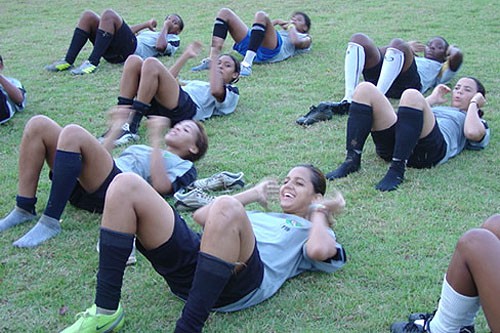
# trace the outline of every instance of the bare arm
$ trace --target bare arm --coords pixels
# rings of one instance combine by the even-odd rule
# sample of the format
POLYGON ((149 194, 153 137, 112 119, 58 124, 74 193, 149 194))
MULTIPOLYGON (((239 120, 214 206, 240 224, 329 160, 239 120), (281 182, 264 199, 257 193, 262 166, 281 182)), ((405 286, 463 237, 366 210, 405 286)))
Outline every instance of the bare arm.
POLYGON ((485 105, 486 100, 484 96, 480 93, 476 93, 469 103, 464 126, 464 134, 467 139, 473 141, 477 142, 481 141, 486 133, 486 130, 480 118, 478 113, 478 109, 485 105))
POLYGON ((122 126, 127 120, 131 112, 132 112, 129 106, 118 105, 113 107, 107 112, 108 124, 108 130, 105 136, 102 144, 107 151, 111 153, 115 146, 114 142, 118 137, 121 132, 122 126))
POLYGON ((14 85, 1 74, 0 75, 0 84, 4 89, 9 97, 14 103, 18 104, 22 103, 24 96, 23 97, 23 92, 18 87, 14 85))
POLYGON ((451 71, 456 72, 459 68, 461 65, 463 61, 463 55, 460 49, 454 45, 450 45, 448 48, 447 53, 447 60, 449 64, 449 67, 451 71))
POLYGON ((440 84, 434 88, 431 94, 427 97, 426 96, 426 100, 431 107, 435 105, 443 104, 443 103, 447 102, 445 95, 451 92, 451 89, 447 86, 443 84, 440 84))
MULTIPOLYGON (((252 203, 259 203, 263 207, 267 209, 268 202, 274 197, 278 196, 279 190, 279 186, 275 180, 268 179, 261 182, 254 187, 240 193, 232 195, 245 206, 252 203)), ((200 208, 194 212, 193 217, 196 222, 202 226, 204 226, 209 209, 210 204, 200 208)))
POLYGON ((155 31, 157 25, 157 21, 155 19, 151 19, 147 21, 130 27, 131 31, 135 34, 145 29, 148 29, 152 31, 155 31))
POLYGON ((210 61, 212 65, 210 67, 210 75, 209 79, 211 92, 212 96, 219 102, 224 102, 226 94, 226 89, 225 84, 220 71, 218 67, 219 56, 220 54, 218 48, 211 48, 211 52, 210 54, 211 58, 210 61))
POLYGON ((157 192, 163 195, 170 194, 172 191, 172 184, 165 169, 165 162, 163 156, 163 152, 162 148, 164 140, 163 138, 165 130, 169 127, 170 120, 168 118, 160 116, 150 116, 147 121, 149 140, 153 149, 151 153, 150 163, 151 185, 157 192))
POLYGON ((312 39, 308 34, 307 36, 303 38, 299 37, 298 33, 296 29, 295 25, 289 23, 287 27, 288 35, 293 45, 298 49, 305 49, 311 46, 312 39))
POLYGON ((191 43, 172 66, 168 69, 172 75, 173 76, 177 78, 182 68, 189 59, 196 57, 200 54, 202 48, 202 44, 198 41, 194 41, 196 42, 191 43))
POLYGON ((155 46, 158 51, 163 52, 166 50, 168 43, 166 34, 167 35, 168 34, 171 28, 171 21, 165 20, 161 31, 156 42, 155 46))
POLYGON ((337 254, 336 242, 329 232, 330 226, 330 222, 333 221, 333 217, 341 212, 345 205, 345 201, 341 193, 338 191, 333 199, 325 199, 315 204, 311 205, 311 210, 309 216, 312 225, 306 245, 306 251, 309 258, 318 261, 323 261, 333 257, 337 254))

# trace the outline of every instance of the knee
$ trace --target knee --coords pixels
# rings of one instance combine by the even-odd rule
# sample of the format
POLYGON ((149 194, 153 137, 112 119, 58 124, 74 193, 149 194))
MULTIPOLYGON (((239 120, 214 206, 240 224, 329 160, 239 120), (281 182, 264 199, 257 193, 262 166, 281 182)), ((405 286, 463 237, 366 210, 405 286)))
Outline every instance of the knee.
POLYGON ((41 115, 37 115, 29 119, 26 125, 25 124, 24 134, 34 136, 41 135, 47 132, 55 123, 53 120, 45 116, 41 115))
POLYGON ((154 73, 158 73, 160 69, 161 68, 165 68, 161 62, 156 58, 154 57, 149 57, 144 60, 142 64, 142 68, 141 70, 143 74, 150 73, 148 74, 154 73))
POLYGON ((425 101, 425 99, 421 92, 415 89, 406 89, 402 94, 400 101, 400 105, 418 105, 423 102, 425 101))
POLYGON ((221 196, 217 198, 212 202, 208 216, 210 223, 205 224, 205 228, 211 228, 211 230, 217 229, 222 230, 228 230, 237 225, 238 222, 242 216, 246 215, 246 212, 241 202, 234 198, 226 195, 227 196, 221 196))
POLYGON ((89 10, 86 10, 81 14, 80 21, 81 22, 87 23, 92 22, 99 21, 100 19, 99 15, 93 11, 89 10))
POLYGON ((222 19, 226 21, 231 18, 236 16, 236 14, 231 9, 227 8, 221 8, 218 13, 217 16, 217 17, 222 19))
POLYGON ((406 41, 400 38, 395 38, 394 40, 393 38, 389 44, 389 47, 400 49, 406 45, 407 45, 406 41))
POLYGON ((121 201, 126 200, 131 197, 130 193, 137 193, 139 187, 142 180, 138 175, 131 172, 127 172, 125 173, 121 173, 115 176, 109 186, 106 196, 106 200, 112 200, 117 199, 121 201))
POLYGON ((352 35, 349 41, 360 45, 366 45, 367 43, 370 39, 368 36, 362 33, 356 33, 352 35))
POLYGON ((500 214, 496 214, 494 215, 489 217, 481 226, 481 228, 486 229, 492 232, 500 239, 500 214))
POLYGON ((71 124, 64 127, 61 131, 58 141, 58 148, 61 144, 67 147, 72 147, 81 145, 83 141, 83 137, 86 132, 81 126, 75 124, 71 124))
POLYGON ((373 83, 364 81, 359 84, 358 85, 355 90, 353 96, 353 100, 357 97, 367 96, 372 94, 378 92, 377 88, 376 87, 373 83))
POLYGON ((467 255, 477 253, 481 253, 480 251, 488 241, 493 235, 489 230, 476 228, 468 231, 461 236, 457 243, 456 250, 458 252, 462 255, 467 255))
POLYGON ((261 23, 265 22, 268 17, 267 13, 263 11, 258 11, 255 13, 254 20, 256 22, 261 23))
POLYGON ((118 15, 114 10, 107 8, 109 9, 105 9, 101 14, 101 19, 111 19, 119 16, 118 15))
POLYGON ((128 71, 132 70, 133 71, 140 71, 143 64, 143 59, 137 55, 130 55, 126 60, 124 64, 124 71, 128 70, 128 71))

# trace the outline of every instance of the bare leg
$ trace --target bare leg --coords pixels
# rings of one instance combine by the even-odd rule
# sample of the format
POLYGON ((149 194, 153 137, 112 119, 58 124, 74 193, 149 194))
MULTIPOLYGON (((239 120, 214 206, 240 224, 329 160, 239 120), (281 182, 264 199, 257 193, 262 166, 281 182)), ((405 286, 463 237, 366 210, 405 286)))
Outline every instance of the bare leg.
POLYGON ((381 57, 379 48, 375 44, 371 38, 364 34, 360 33, 357 33, 351 36, 350 42, 355 43, 362 46, 364 50, 365 58, 365 64, 364 68, 372 68, 380 62, 381 57))
POLYGON ((252 228, 242 204, 234 198, 227 196, 223 196, 216 199, 211 205, 208 213, 201 244, 201 250, 225 261, 235 263, 244 263, 249 259, 253 251, 255 244, 255 239, 252 228))
POLYGON ((48 117, 42 116, 34 116, 26 124, 21 142, 19 156, 19 171, 18 194, 24 197, 35 197, 40 174, 45 160, 52 170, 58 138, 62 129, 58 124, 48 117))
POLYGON ((170 239, 174 228, 173 211, 166 201, 144 180, 140 176, 130 173, 126 173, 116 176, 107 192, 105 207, 102 220, 102 227, 122 233, 135 234, 143 246, 148 250, 156 248, 163 244, 170 239))
POLYGON ((125 98, 132 99, 136 96, 139 86, 140 82, 143 61, 141 57, 134 55, 130 55, 127 59, 124 64, 123 72, 120 81, 120 96, 125 98))
POLYGON ((169 109, 173 109, 178 106, 179 90, 179 86, 177 80, 159 60, 155 58, 146 58, 142 67, 142 79, 141 79, 137 95, 137 100, 148 105, 154 96, 160 104, 169 109))
POLYGON ((123 23, 123 21, 121 17, 114 11, 110 9, 107 9, 102 13, 98 28, 106 32, 113 34, 120 29, 120 28, 123 23))
POLYGON ((387 98, 381 93, 376 88, 373 84, 365 82, 359 84, 353 96, 353 101, 362 104, 371 106, 373 110, 373 114, 372 131, 378 131, 386 129, 392 126, 397 121, 397 117, 391 104, 387 98))
MULTIPOLYGON (((487 229, 473 229, 462 236, 458 243, 450 263, 447 273, 447 280, 456 292, 462 295, 469 296, 476 296, 478 295, 490 328, 492 332, 496 332, 500 331, 500 300, 497 295, 500 295, 500 281, 498 278, 498 272, 500 272, 500 241, 497 235, 487 229)), ((487 221, 487 224, 496 224, 495 229, 497 232, 500 224, 500 215, 496 215, 491 219, 487 221)))
MULTIPOLYGON (((217 17, 227 22, 228 27, 228 31, 235 42, 239 42, 245 38, 247 34, 248 30, 247 26, 235 12, 228 8, 223 8, 218 12, 217 17)), ((212 47, 216 47, 220 51, 224 42, 224 40, 218 37, 212 37, 212 47)))
POLYGON ((277 40, 276 31, 269 17, 266 13, 262 11, 258 11, 255 15, 254 23, 257 23, 262 25, 266 27, 264 38, 262 42, 262 46, 270 49, 274 49, 277 45, 277 40))
POLYGON ((430 106, 423 95, 418 91, 413 89, 409 89, 404 91, 399 104, 400 107, 408 107, 420 110, 422 110, 423 114, 423 125, 421 133, 419 138, 424 138, 431 132, 435 125, 435 117, 430 106))
POLYGON ((96 13, 92 11, 88 10, 83 12, 77 24, 77 27, 84 31, 88 32, 91 36, 95 36, 100 23, 100 16, 96 13))

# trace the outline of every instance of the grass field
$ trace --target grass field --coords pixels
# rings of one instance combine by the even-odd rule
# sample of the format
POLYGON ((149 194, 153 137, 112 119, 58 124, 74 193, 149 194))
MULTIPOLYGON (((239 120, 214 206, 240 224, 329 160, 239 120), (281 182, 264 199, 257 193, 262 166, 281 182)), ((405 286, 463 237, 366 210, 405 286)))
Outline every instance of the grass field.
MULTIPOLYGON (((116 103, 122 66, 102 62, 95 74, 79 77, 64 73, 47 73, 43 67, 64 55, 79 15, 85 9, 102 10, 110 7, 120 12, 128 23, 135 24, 154 17, 160 20, 168 13, 179 12, 186 24, 180 52, 192 40, 202 40, 207 55, 214 16, 223 5, 233 8, 250 24, 256 10, 264 9, 274 18, 287 18, 295 8, 304 11, 312 17, 313 51, 279 64, 253 66, 253 77, 240 79, 240 104, 235 114, 205 122, 211 143, 208 153, 197 165, 201 178, 223 170, 245 172, 247 184, 254 184, 267 175, 282 177, 297 163, 313 163, 327 173, 344 160, 346 116, 305 128, 295 125, 295 119, 308 111, 309 106, 323 100, 339 100, 344 94, 344 51, 350 35, 356 32, 367 32, 377 44, 384 45, 395 37, 423 41, 440 34, 464 51, 464 63, 459 75, 474 75, 483 82, 488 92, 485 116, 492 130, 491 144, 482 152, 467 151, 443 165, 429 170, 408 169, 405 181, 398 191, 382 194, 373 187, 385 173, 388 164, 377 158, 371 140, 365 147, 361 172, 329 184, 328 192, 342 191, 347 201, 346 212, 337 219, 335 229, 340 242, 347 248, 349 263, 335 275, 305 274, 287 282, 276 296, 260 305, 237 313, 212 315, 206 325, 205 332, 385 332, 394 320, 403 320, 410 311, 433 311, 439 296, 442 279, 457 239, 467 229, 477 226, 489 215, 500 212, 500 141, 497 133, 500 126, 500 58, 500 13, 492 1, 480 0, 463 3, 449 0, 435 1, 355 1, 335 2, 328 0, 304 1, 219 1, 213 0, 151 1, 53 1, 23 0, 2 3, 0 13, 0 49, 6 68, 3 74, 20 78, 28 92, 28 107, 0 128, 0 217, 13 208, 17 191, 17 158, 23 126, 35 114, 49 115, 61 124, 79 123, 98 136, 105 130, 105 111, 116 103)), ((68 206, 63 215, 62 234, 35 249, 16 249, 11 244, 34 225, 30 223, 0 233, 0 332, 55 332, 72 323, 74 315, 90 306, 94 300, 95 279, 98 257, 95 248, 100 217, 68 206), (65 316, 58 313, 62 306, 68 307, 65 316)), ((170 294, 166 285, 143 257, 139 256, 137 265, 126 270, 122 299, 127 316, 123 332, 149 332, 172 331, 183 304, 170 294)), ((38 191, 38 212, 43 211, 51 184, 44 171, 38 191)), ((189 62, 180 74, 183 79, 206 79, 206 73, 191 73, 188 69, 202 57, 189 62)), ((476 332, 487 332, 484 316, 478 315, 476 332)), ((86 59, 91 49, 88 43, 76 63, 86 59)), ((171 65, 175 59, 163 58, 165 65, 171 65)))

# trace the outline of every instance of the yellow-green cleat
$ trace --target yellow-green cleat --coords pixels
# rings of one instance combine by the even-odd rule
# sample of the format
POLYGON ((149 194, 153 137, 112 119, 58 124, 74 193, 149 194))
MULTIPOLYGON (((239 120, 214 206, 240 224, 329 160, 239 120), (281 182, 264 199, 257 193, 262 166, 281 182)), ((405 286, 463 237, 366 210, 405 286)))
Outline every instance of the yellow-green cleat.
POLYGON ((77 75, 81 75, 93 73, 98 68, 87 60, 84 62, 78 67, 72 70, 71 71, 72 74, 77 75))
POLYGON ((122 327, 124 323, 124 312, 120 304, 115 313, 111 315, 96 314, 96 305, 94 304, 84 312, 77 314, 77 321, 72 325, 60 332, 63 333, 103 333, 118 332, 122 327))
POLYGON ((48 71, 55 72, 64 71, 73 68, 73 65, 68 63, 64 58, 59 60, 58 60, 49 65, 48 65, 44 68, 48 71))

